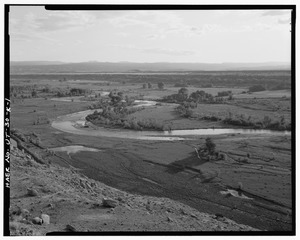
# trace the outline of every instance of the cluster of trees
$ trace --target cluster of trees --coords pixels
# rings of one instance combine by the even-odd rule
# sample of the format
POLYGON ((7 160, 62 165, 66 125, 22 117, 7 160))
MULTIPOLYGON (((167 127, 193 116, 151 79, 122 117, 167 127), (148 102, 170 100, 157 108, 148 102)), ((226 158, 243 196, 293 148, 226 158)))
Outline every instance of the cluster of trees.
POLYGON ((179 82, 181 83, 176 83, 175 82, 174 87, 179 87, 184 88, 188 87, 188 84, 183 82, 179 82))
POLYGON ((71 88, 71 89, 63 91, 61 90, 57 91, 56 96, 58 97, 62 97, 77 96, 81 96, 87 94, 89 91, 85 89, 75 88, 71 88))
POLYGON ((205 143, 197 149, 196 148, 197 157, 202 160, 203 159, 209 161, 226 160, 226 154, 216 151, 216 145, 211 138, 209 138, 209 137, 205 139, 205 143))
POLYGON ((198 105, 194 102, 184 102, 174 109, 183 117, 188 118, 194 118, 200 120, 219 121, 225 124, 238 126, 245 127, 250 127, 256 129, 260 129, 283 130, 291 130, 291 123, 287 123, 285 117, 282 115, 279 120, 274 120, 268 116, 264 116, 262 120, 255 121, 251 116, 247 116, 243 114, 232 114, 230 111, 227 116, 223 117, 216 116, 214 115, 210 115, 200 116, 192 110, 198 105))
POLYGON ((232 95, 232 91, 221 91, 223 92, 218 92, 218 95, 216 96, 221 97, 228 96, 232 95))
MULTIPOLYGON (((143 84, 142 88, 144 89, 148 89, 146 88, 151 89, 152 89, 152 84, 150 83, 143 83, 143 84)), ((158 89, 163 90, 164 88, 164 83, 162 82, 161 82, 157 83, 157 85, 158 89)))
POLYGON ((86 120, 91 122, 96 125, 103 125, 119 127, 130 129, 139 130, 160 130, 158 131, 165 130, 170 130, 170 127, 164 124, 160 123, 153 119, 148 119, 138 120, 134 118, 129 119, 128 116, 133 113, 142 109, 140 108, 130 108, 132 105, 135 99, 124 95, 122 92, 112 91, 109 95, 109 100, 102 99, 97 103, 93 104, 90 108, 93 109, 97 108, 101 108, 101 111, 95 111, 94 113, 87 116, 86 120))
POLYGON ((141 130, 139 131, 146 130, 155 130, 160 131, 169 130, 172 128, 168 125, 157 122, 155 119, 149 119, 137 120, 136 118, 132 118, 128 119, 127 116, 139 110, 138 108, 130 108, 132 109, 124 108, 106 108, 102 110, 104 111, 99 112, 95 111, 94 113, 87 116, 86 120, 91 122, 96 125, 104 125, 124 128, 126 129, 141 130))
POLYGON ((137 120, 134 118, 130 119, 128 119, 123 122, 123 127, 127 129, 140 130, 138 131, 147 130, 154 130, 158 131, 171 130, 171 126, 170 125, 166 125, 162 123, 157 122, 155 119, 147 119, 137 120))
POLYGON ((193 92, 189 95, 188 89, 186 88, 180 88, 177 94, 174 94, 163 97, 162 101, 166 102, 177 103, 191 102, 198 103, 204 102, 207 103, 222 103, 224 100, 224 98, 220 97, 213 97, 213 95, 205 92, 206 91, 200 90, 196 90, 198 91, 193 92))
POLYGON ((17 97, 24 98, 29 98, 36 97, 38 96, 37 92, 38 94, 37 86, 35 85, 26 85, 24 86, 11 86, 10 89, 10 96, 12 97, 19 98, 17 97))
POLYGON ((152 89, 152 84, 150 83, 144 83, 143 85, 143 89, 148 89, 146 88, 151 89, 152 89))
POLYGON ((254 85, 250 87, 249 88, 249 92, 254 92, 265 91, 266 89, 264 86, 260 85, 254 85))
POLYGON ((248 117, 243 114, 238 114, 234 115, 230 112, 229 114, 226 118, 222 119, 222 122, 228 124, 239 126, 251 127, 257 129, 261 129, 282 130, 291 130, 291 123, 287 123, 284 116, 282 115, 279 120, 272 120, 272 118, 268 116, 264 116, 262 120, 258 121, 254 121, 251 116, 248 116, 248 117))
POLYGON ((180 116, 187 118, 190 118, 195 116, 195 115, 192 109, 197 107, 197 103, 193 102, 185 102, 181 104, 174 109, 180 114, 180 116))
POLYGON ((71 88, 69 91, 70 95, 73 96, 78 96, 83 95, 88 91, 85 89, 75 88, 71 88))

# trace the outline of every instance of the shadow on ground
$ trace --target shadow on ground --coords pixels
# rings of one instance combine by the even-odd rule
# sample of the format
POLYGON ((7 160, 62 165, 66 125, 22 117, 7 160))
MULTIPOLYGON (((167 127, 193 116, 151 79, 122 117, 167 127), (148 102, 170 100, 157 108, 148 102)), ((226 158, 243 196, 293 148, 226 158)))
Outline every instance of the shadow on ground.
POLYGON ((195 169, 193 167, 201 165, 207 162, 207 161, 208 160, 196 158, 198 157, 192 154, 189 157, 176 161, 173 162, 167 165, 166 164, 167 170, 165 171, 171 174, 176 174, 176 173, 184 171, 185 169, 189 169, 194 171, 197 172, 201 173, 201 170, 195 169))

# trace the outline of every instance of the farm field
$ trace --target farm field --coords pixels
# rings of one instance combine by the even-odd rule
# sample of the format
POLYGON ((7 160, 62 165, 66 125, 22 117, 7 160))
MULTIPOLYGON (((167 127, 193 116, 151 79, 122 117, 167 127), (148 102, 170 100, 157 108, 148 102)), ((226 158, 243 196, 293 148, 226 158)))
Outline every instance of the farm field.
MULTIPOLYGON (((56 74, 50 75, 19 75, 11 77, 11 128, 16 139, 24 138, 23 145, 33 152, 47 164, 56 164, 74 169, 82 174, 116 188, 134 193, 159 197, 167 197, 181 202, 203 212, 222 215, 235 221, 261 230, 276 231, 289 231, 292 227, 292 137, 290 132, 278 131, 268 134, 243 134, 199 135, 177 141, 170 141, 127 139, 123 137, 102 137, 82 135, 59 130, 52 126, 53 122, 68 114, 87 110, 103 99, 110 99, 106 94, 113 91, 120 92, 125 96, 140 100, 155 100, 157 104, 145 107, 127 115, 125 119, 134 119, 138 121, 153 119, 159 124, 171 126, 171 130, 213 128, 224 128, 241 129, 246 127, 228 124, 220 120, 216 121, 201 119, 200 117, 212 117, 225 118, 230 114, 234 116, 238 115, 255 122, 263 122, 266 116, 273 121, 289 124, 292 120, 291 97, 291 89, 271 90, 273 85, 277 85, 281 72, 269 73, 258 72, 255 77, 262 76, 270 87, 265 91, 249 93, 248 89, 251 85, 243 82, 233 87, 234 83, 220 84, 222 77, 228 78, 227 74, 217 75, 218 84, 214 87, 200 87, 206 82, 196 81, 197 73, 191 75, 142 75, 101 75, 85 76, 75 75, 61 76, 56 74), (177 93, 182 88, 173 86, 179 80, 190 83, 186 88, 189 93, 200 91, 216 96, 219 92, 230 91, 233 99, 219 103, 201 102, 191 110, 199 118, 182 116, 176 109, 180 102, 174 103, 163 102, 164 97, 177 93), (199 158, 195 149, 203 147, 208 137, 214 142, 217 153, 224 154, 225 158, 216 160, 199 158), (51 149, 67 146, 81 146, 98 150, 94 151, 83 150, 75 152, 57 151, 51 149), (73 89, 83 92, 73 96, 61 96, 73 89), (143 83, 152 83, 151 89, 143 87, 143 83), (165 82, 163 89, 157 87, 157 82, 165 82), (275 74, 277 81, 271 82, 275 74)), ((118 126, 101 126, 117 133, 118 126)), ((242 79, 244 75, 237 71, 238 79, 242 79)), ((203 79, 205 75, 198 73, 198 79, 203 79)), ((87 131, 94 131, 90 126, 86 126, 87 131)), ((253 77, 250 73, 246 73, 247 79, 253 77)), ((217 73, 210 73, 210 77, 215 77, 217 73)), ((287 73, 283 72, 284 79, 287 73)), ((136 131, 131 129, 126 131, 136 131)))

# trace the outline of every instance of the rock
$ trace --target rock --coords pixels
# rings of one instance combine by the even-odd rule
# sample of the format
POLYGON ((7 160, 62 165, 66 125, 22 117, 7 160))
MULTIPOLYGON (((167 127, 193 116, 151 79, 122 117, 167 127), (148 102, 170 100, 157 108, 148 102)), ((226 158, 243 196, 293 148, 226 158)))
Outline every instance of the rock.
POLYGON ((27 188, 27 195, 30 196, 37 196, 38 194, 39 193, 35 190, 30 188, 27 188))
POLYGON ((173 222, 173 219, 169 217, 167 217, 167 219, 169 222, 173 222))
POLYGON ((43 224, 47 225, 50 224, 50 216, 46 214, 41 214, 40 218, 43 220, 43 224))
POLYGON ((113 208, 117 206, 118 205, 117 201, 110 199, 103 199, 102 205, 105 207, 113 208))
POLYGON ((19 222, 26 224, 33 224, 25 218, 23 219, 19 222))
POLYGON ((101 206, 102 205, 98 203, 94 203, 93 206, 95 208, 96 208, 101 206))
POLYGON ((214 218, 217 219, 223 219, 224 217, 222 214, 216 213, 214 218))
POLYGON ((37 217, 36 217, 32 219, 32 221, 34 224, 38 224, 41 225, 43 221, 41 218, 37 217))
POLYGON ((65 230, 69 231, 70 232, 76 232, 76 229, 72 226, 68 224, 68 226, 67 224, 65 230))
POLYGON ((25 209, 22 209, 21 211, 22 215, 28 215, 29 214, 29 210, 25 209))

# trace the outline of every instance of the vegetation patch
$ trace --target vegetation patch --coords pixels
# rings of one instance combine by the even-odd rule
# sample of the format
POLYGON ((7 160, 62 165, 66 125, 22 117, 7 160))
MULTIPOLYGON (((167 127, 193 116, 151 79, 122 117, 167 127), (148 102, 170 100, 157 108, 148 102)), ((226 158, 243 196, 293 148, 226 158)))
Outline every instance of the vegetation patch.
POLYGON ((170 130, 171 127, 168 125, 160 123, 153 118, 147 119, 138 120, 134 117, 128 118, 129 115, 138 111, 142 110, 144 108, 132 108, 134 99, 126 97, 124 101, 122 92, 109 93, 109 100, 102 100, 94 104, 93 107, 103 109, 100 111, 95 111, 94 113, 87 116, 85 120, 89 121, 98 126, 108 126, 119 127, 127 129, 140 130, 140 131, 145 130, 152 130, 159 131, 170 130))

